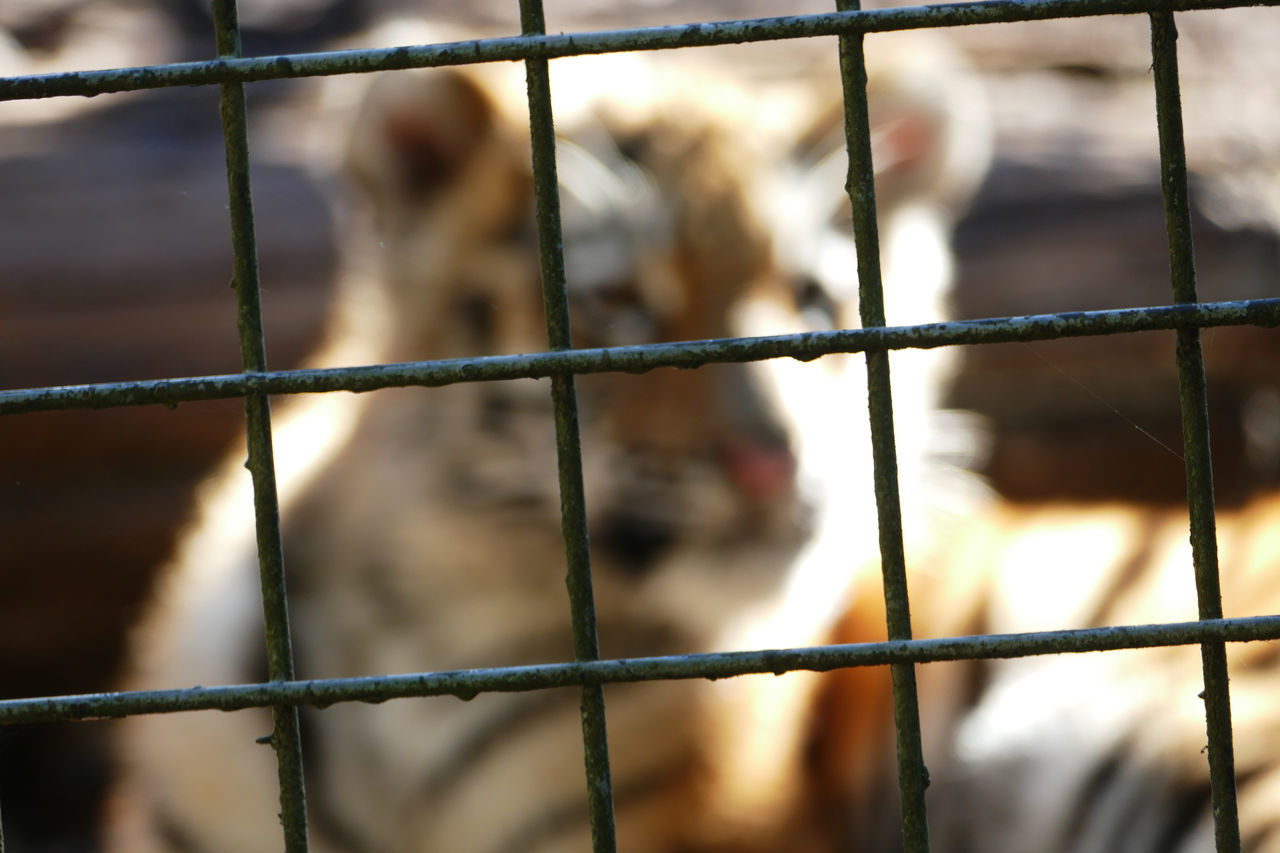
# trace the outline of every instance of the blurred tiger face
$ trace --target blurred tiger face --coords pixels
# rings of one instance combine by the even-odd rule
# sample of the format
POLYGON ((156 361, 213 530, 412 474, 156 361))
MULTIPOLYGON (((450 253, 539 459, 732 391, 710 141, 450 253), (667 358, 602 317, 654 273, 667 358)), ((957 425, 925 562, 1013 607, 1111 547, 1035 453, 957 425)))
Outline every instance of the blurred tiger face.
MULTIPOLYGON (((687 651, 706 647, 717 626, 744 605, 773 595, 804 535, 805 512, 794 489, 794 459, 782 421, 748 365, 712 365, 693 370, 659 369, 643 375, 601 374, 578 377, 586 492, 603 643, 615 653, 687 651)), ((395 308, 387 336, 388 361, 546 350, 526 125, 469 72, 433 71, 387 78, 369 96, 350 158, 353 173, 373 203, 387 302, 395 308)), ((739 306, 768 292, 789 300, 788 281, 774 263, 770 235, 755 213, 749 169, 720 125, 671 111, 624 123, 588 110, 586 119, 565 122, 557 148, 565 266, 575 347, 599 347, 730 336, 739 306)), ((443 426, 422 452, 448 451, 450 472, 433 487, 476 510, 486 504, 538 524, 547 534, 545 567, 559 567, 558 490, 548 383, 518 381, 432 390, 421 402, 443 426)))
MULTIPOLYGON (((275 430, 278 437, 327 430, 327 444, 283 477, 282 529, 299 674, 315 678, 541 663, 572 658, 556 435, 548 381, 520 380, 399 389, 297 402, 275 430)), ((846 503, 844 482, 865 484, 865 392, 853 357, 814 366, 785 362, 585 375, 575 378, 600 652, 607 657, 801 645, 840 604, 848 567, 876 549, 865 508, 846 503), (806 550, 816 533, 835 534, 827 551, 806 550), (812 581, 796 607, 794 577, 812 581), (797 473, 824 485, 803 491, 797 473), (794 606, 773 622, 780 599, 794 606)), ((854 261, 843 211, 824 133, 794 147, 754 149, 755 115, 731 110, 700 81, 684 77, 659 85, 655 101, 632 96, 641 73, 593 77, 595 58, 553 64, 553 83, 597 84, 602 103, 555 96, 564 259, 574 346, 603 347, 852 325, 854 261), (799 238, 813 232, 820 252, 799 238)), ((350 281, 346 310, 375 318, 364 358, 389 363, 546 350, 528 135, 520 85, 499 86, 486 70, 390 74, 369 91, 349 152, 350 172, 370 203, 372 230, 361 263, 372 272, 350 281)), ((464 704, 445 697, 308 710, 308 798, 315 849, 561 851, 587 849, 578 693, 564 690, 486 694, 464 704)), ((771 679, 769 697, 734 690, 745 678, 712 687, 701 681, 620 684, 607 687, 613 793, 623 847, 640 850, 820 850, 778 818, 793 796, 809 718, 803 681, 771 679)), ((221 816, 252 787, 271 788, 269 757, 257 744, 262 714, 169 716, 136 728, 130 793, 157 850, 196 849, 278 850, 278 828, 266 796, 235 822, 221 816)), ((168 595, 146 625, 154 653, 135 685, 254 680, 260 653, 251 544, 231 553, 211 520, 245 512, 245 499, 207 502, 203 524, 179 552, 168 595)), ((909 419, 933 398, 909 377, 906 412, 909 419)), ((937 277, 915 291, 931 307, 946 282, 937 277)), ((923 162, 908 151, 889 163, 923 162)))

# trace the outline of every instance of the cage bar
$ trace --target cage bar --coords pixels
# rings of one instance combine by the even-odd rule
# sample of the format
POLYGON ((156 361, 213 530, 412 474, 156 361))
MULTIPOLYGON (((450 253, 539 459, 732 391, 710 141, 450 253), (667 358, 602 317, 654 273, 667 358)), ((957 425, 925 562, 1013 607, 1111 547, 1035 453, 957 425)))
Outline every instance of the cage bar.
MULTIPOLYGON (((600 659, 589 551, 578 411, 573 373, 558 373, 551 376, 563 534, 566 548, 566 582, 569 599, 575 661, 594 661, 600 659)), ((528 58, 526 68, 536 212, 543 300, 549 347, 554 351, 572 349, 572 343, 559 202, 559 186, 555 154, 556 144, 550 87, 549 62, 544 58, 528 58)), ((580 700, 589 819, 594 853, 611 853, 617 849, 603 688, 599 685, 582 685, 580 700)), ((546 30, 541 0, 520 0, 521 25, 524 35, 541 35, 546 30)))
POLYGON ((127 715, 202 710, 230 711, 281 704, 321 707, 341 702, 381 702, 389 699, 447 695, 468 699, 482 692, 519 692, 564 687, 659 680, 725 678, 739 675, 801 671, 823 672, 846 667, 1074 654, 1219 642, 1271 641, 1280 639, 1280 614, 1174 623, 1108 626, 1086 629, 948 637, 810 647, 649 657, 465 670, 149 691, 136 691, 0 700, 0 725, 100 719, 127 715))
MULTIPOLYGON (((1178 375, 1191 540, 1199 616, 1203 619, 1222 619, 1223 613, 1216 540, 1207 389, 1199 328, 1177 329, 1175 355, 1178 375)), ((1176 48, 1177 30, 1172 12, 1151 12, 1151 37, 1162 182, 1174 301, 1183 304, 1197 301, 1194 256, 1176 48)), ((1235 783, 1233 740, 1225 644, 1211 641, 1201 645, 1211 798, 1217 851, 1239 851, 1241 846, 1235 783)))
POLYGON ((695 367, 709 363, 743 362, 786 357, 808 360, 834 353, 1032 341, 1174 329, 1250 325, 1266 328, 1280 327, 1280 298, 1260 299, 979 319, 912 326, 823 331, 773 336, 692 341, 339 368, 303 369, 103 383, 0 391, 0 416, 30 412, 157 404, 176 405, 185 402, 239 397, 250 393, 295 394, 340 391, 364 392, 383 388, 413 386, 435 387, 463 382, 496 381, 520 378, 546 378, 562 373, 642 372, 661 367, 695 367))
POLYGON ((1089 652, 1199 643, 1203 655, 1208 750, 1217 850, 1240 849, 1225 642, 1280 639, 1280 616, 1223 619, 1217 563, 1206 385, 1198 329, 1224 325, 1280 326, 1280 299, 1197 303, 1173 11, 1280 5, 1280 0, 982 0, 942 5, 860 10, 856 0, 838 0, 839 11, 822 14, 546 36, 540 0, 521 0, 522 36, 443 44, 242 58, 234 0, 214 0, 217 61, 0 79, 0 101, 208 84, 221 85, 243 373, 239 374, 0 391, 0 414, 244 397, 268 644, 268 684, 0 701, 0 725, 201 709, 273 707, 286 851, 306 851, 306 812, 297 708, 302 705, 575 686, 582 688, 584 751, 594 850, 611 852, 615 846, 602 685, 630 681, 703 678, 889 664, 893 673, 905 850, 928 850, 924 803, 927 773, 923 763, 913 666, 920 662, 1089 652), (839 35, 850 165, 848 180, 859 260, 861 329, 572 351, 560 230, 548 59, 565 56, 802 38, 839 35), (1174 306, 985 319, 904 327, 884 327, 862 48, 865 33, 1136 12, 1149 14, 1174 306), (875 482, 889 634, 886 643, 600 661, 594 618, 574 374, 792 357, 806 359, 837 352, 866 352, 875 482), (1199 621, 926 640, 912 640, 897 482, 888 350, 1123 333, 1175 329, 1199 621), (538 228, 549 353, 318 370, 268 371, 263 335, 250 182, 244 83, 261 80, 500 61, 526 62, 538 228), (267 396, 523 378, 552 378, 575 662, 562 664, 298 682, 293 670, 267 396))
POLYGON ((1055 18, 1144 13, 1163 10, 1182 11, 1280 5, 1280 0, 1033 0, 974 0, 956 3, 913 6, 565 34, 484 39, 452 43, 224 59, 108 70, 58 73, 0 79, 0 100, 94 94, 178 86, 201 85, 503 61, 518 61, 626 51, 674 49, 860 33, 1046 20, 1055 18))
MULTIPOLYGON (((289 623, 269 406, 269 401, 263 393, 245 396, 249 472, 253 482, 255 525, 263 607, 268 673, 271 682, 291 681, 295 676, 289 623)), ((220 106, 226 148, 234 269, 233 283, 238 302, 238 326, 243 367, 246 373, 265 371, 267 366, 253 212, 245 92, 242 83, 223 83, 220 106)), ((269 741, 277 757, 282 827, 286 853, 305 853, 308 849, 307 823, 298 707, 277 703, 272 706, 273 728, 269 741)), ((214 0, 213 11, 219 56, 237 56, 241 51, 235 0, 214 0)))
MULTIPOLYGON (((844 103, 844 118, 848 163, 846 190, 851 203, 859 280, 859 315, 864 329, 885 326, 883 284, 880 260, 863 35, 856 32, 839 38, 839 53, 844 103)), ((875 495, 888 639, 910 640, 912 635, 903 536, 890 374, 889 353, 881 349, 865 353, 875 495)), ((896 735, 903 843, 906 853, 928 853, 929 843, 925 804, 928 773, 924 763, 918 697, 913 663, 894 663, 890 667, 896 735)), ((837 0, 840 11, 857 10, 859 0, 837 0)))

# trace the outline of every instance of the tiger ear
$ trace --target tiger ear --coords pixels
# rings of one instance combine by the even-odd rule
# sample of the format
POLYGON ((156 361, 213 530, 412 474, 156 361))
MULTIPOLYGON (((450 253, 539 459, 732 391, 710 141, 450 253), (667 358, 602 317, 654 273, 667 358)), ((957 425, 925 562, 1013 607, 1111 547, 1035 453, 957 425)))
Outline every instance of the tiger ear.
MULTIPOLYGON (((983 88, 962 56, 939 38, 911 32, 910 38, 868 39, 865 44, 868 107, 877 202, 880 212, 889 214, 910 204, 923 202, 948 219, 958 215, 968 203, 987 170, 991 155, 991 125, 983 88)), ((845 167, 844 107, 839 88, 828 83, 820 108, 792 146, 792 161, 815 167, 814 176, 833 188, 832 197, 842 196, 836 174, 842 175, 845 167)))
POLYGON ((423 201, 452 185, 495 131, 496 109, 490 98, 470 74, 452 69, 438 69, 421 72, 400 72, 381 77, 369 89, 358 116, 347 154, 348 171, 381 209, 389 202, 410 203, 423 201))
POLYGON ((949 216, 958 215, 968 203, 985 174, 991 155, 990 119, 983 88, 964 58, 943 40, 914 33, 910 40, 867 41, 868 99, 873 161, 879 206, 888 211, 915 202, 926 201, 949 216))

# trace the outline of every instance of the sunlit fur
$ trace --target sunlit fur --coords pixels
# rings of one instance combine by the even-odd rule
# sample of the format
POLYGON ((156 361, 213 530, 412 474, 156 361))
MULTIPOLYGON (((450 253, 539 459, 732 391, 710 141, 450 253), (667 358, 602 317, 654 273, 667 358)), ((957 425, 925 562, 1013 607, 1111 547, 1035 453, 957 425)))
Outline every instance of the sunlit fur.
MULTIPOLYGON (((931 664, 918 668, 928 767, 931 849, 946 851, 1186 851, 1213 851, 1200 649, 1185 646, 991 661, 931 664)), ((1198 616, 1186 511, 1116 504, 1048 506, 993 506, 971 516, 944 541, 917 553, 910 578, 915 636, 948 636, 1191 621, 1198 616)), ((893 740, 887 672, 874 668, 842 672, 825 683, 815 731, 816 783, 863 849, 895 849, 897 825, 893 740)), ((1280 850, 1275 812, 1280 724, 1274 712, 1275 651, 1272 643, 1228 645, 1241 825, 1245 850, 1280 850)), ((1217 529, 1225 616, 1274 614, 1280 601, 1275 569, 1280 563, 1280 541, 1273 535, 1280 495, 1266 494, 1238 509, 1220 510, 1217 529)), ((833 638, 844 643, 881 639, 884 631, 879 592, 869 573, 864 596, 848 611, 833 638)))

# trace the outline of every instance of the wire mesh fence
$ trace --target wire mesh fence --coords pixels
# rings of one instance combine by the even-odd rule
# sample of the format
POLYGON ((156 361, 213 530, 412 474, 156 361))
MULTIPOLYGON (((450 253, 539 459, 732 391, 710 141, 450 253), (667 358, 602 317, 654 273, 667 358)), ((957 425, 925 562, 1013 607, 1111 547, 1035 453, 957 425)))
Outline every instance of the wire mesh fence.
POLYGON ((0 702, 0 723, 8 725, 202 709, 273 708, 286 850, 307 849, 298 706, 580 686, 594 849, 615 849, 602 685, 627 681, 704 678, 892 664, 906 850, 927 850, 923 763, 913 666, 922 662, 1201 644, 1217 849, 1239 850, 1225 642, 1280 638, 1280 616, 1223 619, 1218 577, 1205 377, 1199 329, 1230 325, 1280 326, 1280 299, 1197 303, 1173 13, 1273 3, 1128 0, 984 0, 938 6, 862 10, 849 1, 827 14, 547 36, 539 0, 521 0, 522 36, 442 44, 248 58, 241 56, 234 0, 214 0, 217 60, 149 67, 0 79, 0 101, 95 94, 177 86, 219 85, 226 148, 242 368, 239 374, 0 391, 0 415, 244 397, 268 646, 268 684, 22 699, 0 702), (804 38, 839 35, 854 232, 858 250, 863 328, 776 336, 573 350, 559 218, 549 61, 557 57, 804 38), (1149 15, 1172 289, 1169 306, 996 318, 905 327, 885 327, 862 42, 866 33, 1111 14, 1149 15), (786 357, 806 360, 831 353, 866 353, 880 542, 889 620, 887 642, 815 648, 689 655, 629 660, 598 659, 573 376, 786 357), (1197 622, 914 641, 908 609, 887 355, 890 350, 1174 330, 1199 615, 1197 622), (503 61, 526 62, 548 353, 344 368, 268 371, 261 316, 244 92, 246 83, 265 80, 503 61), (532 378, 552 378, 576 662, 560 664, 297 682, 293 670, 267 396, 532 378))

